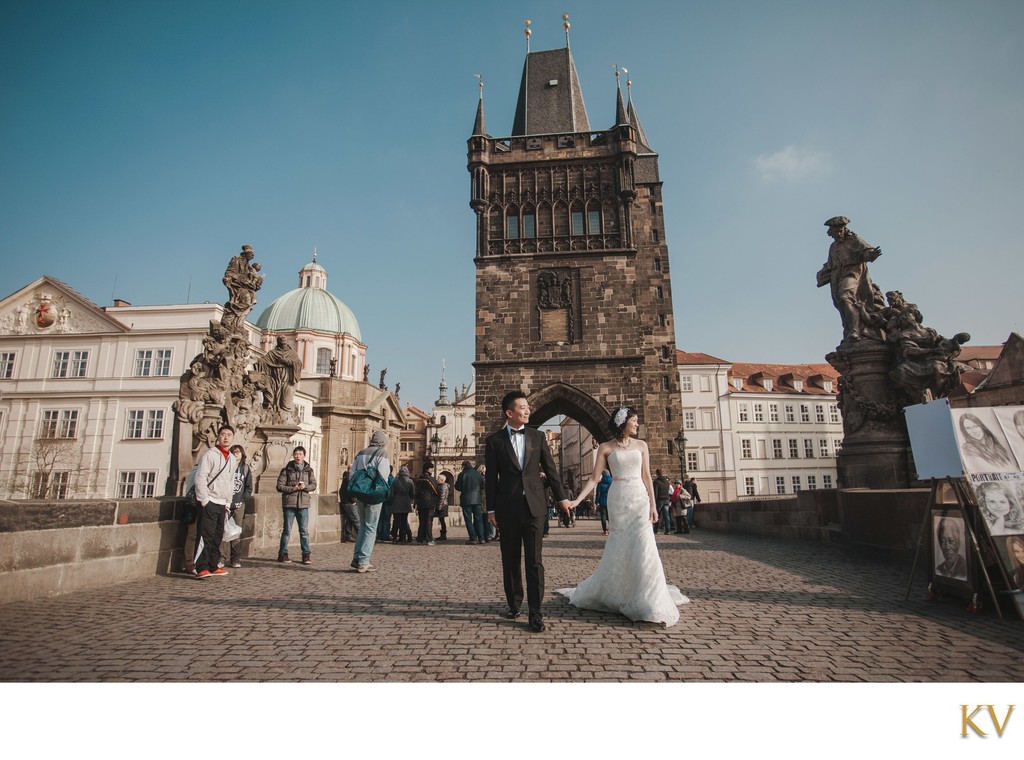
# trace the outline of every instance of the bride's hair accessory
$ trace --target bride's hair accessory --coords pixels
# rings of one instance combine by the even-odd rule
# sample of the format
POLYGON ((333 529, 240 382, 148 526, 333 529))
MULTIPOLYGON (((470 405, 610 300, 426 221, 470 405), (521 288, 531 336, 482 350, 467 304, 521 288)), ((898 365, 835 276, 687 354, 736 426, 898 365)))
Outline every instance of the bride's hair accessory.
POLYGON ((613 418, 613 422, 616 427, 622 427, 627 420, 628 412, 628 407, 620 407, 616 412, 613 418))

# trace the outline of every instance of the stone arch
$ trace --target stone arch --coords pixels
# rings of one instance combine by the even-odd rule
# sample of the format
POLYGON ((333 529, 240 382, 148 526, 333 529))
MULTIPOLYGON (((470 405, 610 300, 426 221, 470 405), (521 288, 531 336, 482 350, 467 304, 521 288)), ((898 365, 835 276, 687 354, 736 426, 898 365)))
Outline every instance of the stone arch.
POLYGON ((610 434, 606 427, 610 413, 601 403, 588 394, 576 387, 563 382, 555 382, 527 396, 531 409, 530 426, 537 426, 558 415, 566 415, 577 421, 598 441, 603 442, 610 439, 610 434))

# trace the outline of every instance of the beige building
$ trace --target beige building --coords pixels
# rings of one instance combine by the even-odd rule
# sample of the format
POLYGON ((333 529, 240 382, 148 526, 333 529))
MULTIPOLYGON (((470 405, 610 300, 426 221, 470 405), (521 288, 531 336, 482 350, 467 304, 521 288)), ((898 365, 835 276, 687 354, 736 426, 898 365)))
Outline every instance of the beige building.
MULTIPOLYGON (((210 323, 220 321, 224 309, 215 303, 136 306, 120 300, 101 308, 56 278, 44 276, 0 300, 0 498, 145 498, 176 492, 180 485, 170 469, 177 421, 171 406, 178 397, 181 379, 193 358, 202 352, 210 323)), ((300 270, 300 287, 272 303, 255 322, 245 323, 254 360, 281 335, 295 345, 304 365, 295 398, 299 429, 289 443, 303 445, 326 490, 335 488, 341 473, 375 429, 386 429, 393 440, 390 455, 397 459, 400 435, 406 424, 395 394, 362 381, 366 352, 352 311, 326 290, 327 272, 315 261, 300 270)))

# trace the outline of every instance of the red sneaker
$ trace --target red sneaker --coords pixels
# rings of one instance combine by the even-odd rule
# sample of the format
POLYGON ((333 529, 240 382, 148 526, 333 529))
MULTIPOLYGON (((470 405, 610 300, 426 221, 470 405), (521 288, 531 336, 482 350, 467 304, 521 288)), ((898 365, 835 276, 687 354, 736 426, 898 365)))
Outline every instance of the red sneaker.
POLYGON ((226 568, 221 567, 210 573, 209 574, 213 576, 225 576, 229 574, 229 572, 226 568))
POLYGON ((203 579, 207 578, 213 574, 209 571, 210 570, 203 570, 198 572, 195 577, 198 579, 203 579))

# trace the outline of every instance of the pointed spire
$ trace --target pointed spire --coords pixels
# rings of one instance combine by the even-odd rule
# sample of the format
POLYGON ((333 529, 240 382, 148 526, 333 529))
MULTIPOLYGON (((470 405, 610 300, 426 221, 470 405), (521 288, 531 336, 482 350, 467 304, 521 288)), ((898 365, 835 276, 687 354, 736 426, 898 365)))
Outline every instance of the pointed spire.
POLYGON ((486 135, 484 115, 483 92, 483 83, 481 74, 473 74, 479 81, 479 99, 477 111, 472 134, 471 136, 481 136, 486 135))
POLYGON ((627 87, 628 101, 627 114, 628 122, 638 132, 638 142, 649 150, 651 150, 649 142, 644 130, 641 122, 635 110, 631 96, 631 80, 627 80, 627 87))
MULTIPOLYGON (((629 123, 623 99, 620 82, 620 70, 617 64, 614 64, 616 81, 617 98, 616 109, 616 118, 614 126, 624 125, 629 123)), ((623 68, 622 71, 628 74, 628 70, 623 68)))

